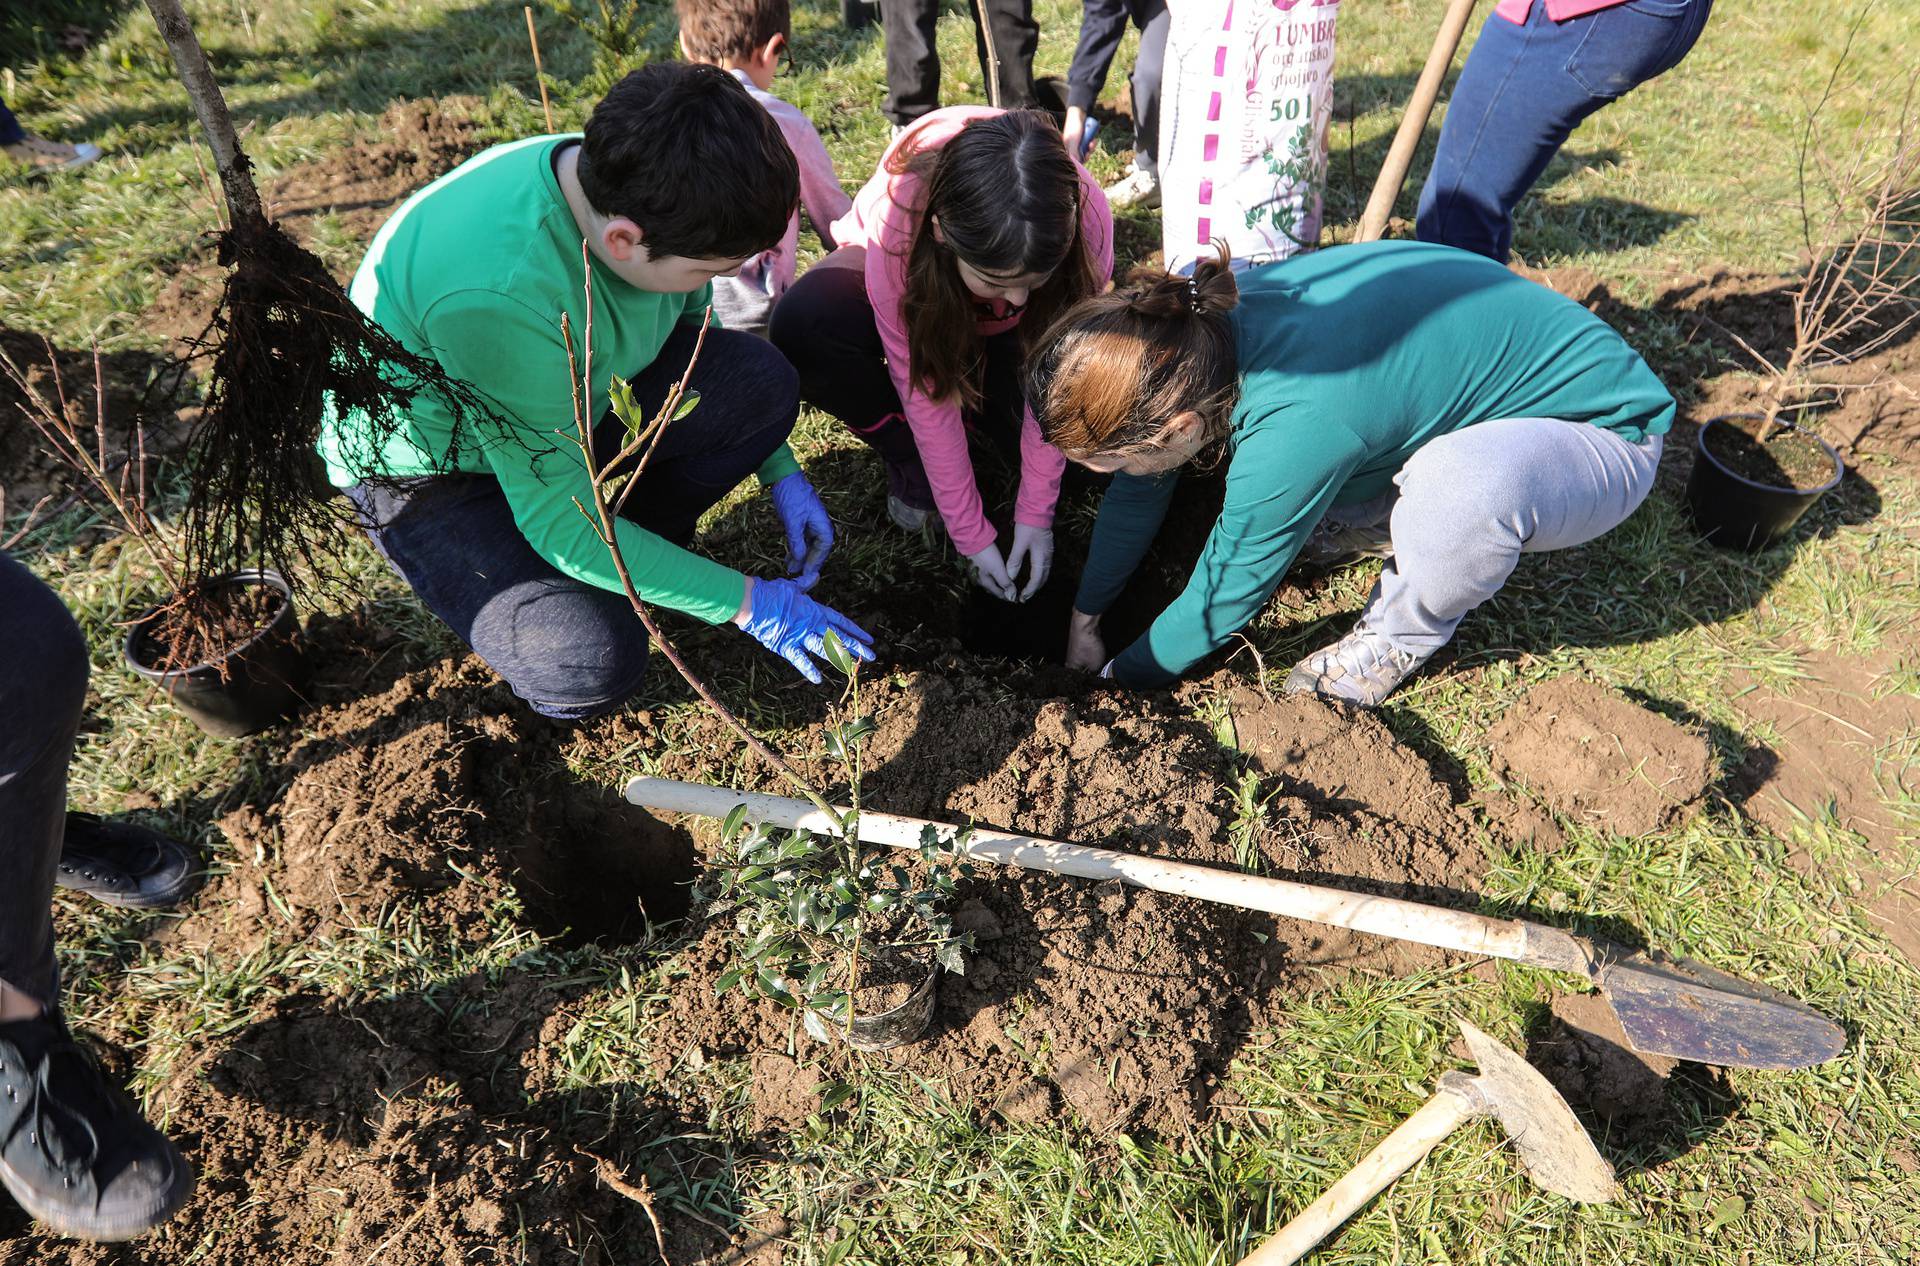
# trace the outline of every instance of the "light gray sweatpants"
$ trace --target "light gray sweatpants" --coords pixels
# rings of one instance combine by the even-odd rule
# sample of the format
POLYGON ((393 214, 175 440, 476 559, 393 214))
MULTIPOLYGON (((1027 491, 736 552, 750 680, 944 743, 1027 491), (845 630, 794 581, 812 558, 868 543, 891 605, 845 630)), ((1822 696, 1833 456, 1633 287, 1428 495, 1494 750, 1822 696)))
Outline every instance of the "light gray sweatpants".
POLYGON ((1394 479, 1396 490, 1372 501, 1331 511, 1328 517, 1356 527, 1389 522, 1394 551, 1360 620, 1400 649, 1423 657, 1447 643, 1464 615, 1500 591, 1522 555, 1568 548, 1597 538, 1624 521, 1650 493, 1664 442, 1658 434, 1636 444, 1599 425, 1548 418, 1513 418, 1475 424, 1434 439, 1418 449, 1394 479))

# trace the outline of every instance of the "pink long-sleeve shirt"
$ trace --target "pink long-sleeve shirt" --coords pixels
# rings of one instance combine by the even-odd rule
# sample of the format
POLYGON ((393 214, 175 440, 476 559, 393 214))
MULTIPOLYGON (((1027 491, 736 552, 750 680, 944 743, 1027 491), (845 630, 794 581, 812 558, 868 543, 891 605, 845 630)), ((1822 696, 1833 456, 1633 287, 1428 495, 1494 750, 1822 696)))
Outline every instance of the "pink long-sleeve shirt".
MULTIPOLYGON (((810 119, 800 110, 776 96, 757 87, 745 72, 735 69, 732 73, 777 123, 799 169, 801 203, 816 229, 824 229, 848 213, 852 202, 840 185, 831 158, 810 119)), ((796 276, 799 221, 795 211, 779 244, 743 265, 739 277, 777 300, 792 284, 796 276)))
MULTIPOLYGON (((985 513, 973 471, 961 408, 957 399, 934 400, 912 380, 907 324, 903 310, 909 253, 922 212, 922 180, 910 172, 892 173, 888 164, 903 145, 937 149, 970 122, 1001 113, 988 107, 945 108, 926 114, 888 147, 873 178, 855 195, 851 211, 830 229, 837 244, 866 246, 864 279, 892 376, 944 524, 959 553, 969 556, 995 543, 996 534, 985 513)), ((1043 439, 1031 408, 1026 408, 1020 437, 1021 473, 1014 511, 1015 523, 1044 529, 1051 526, 1066 458, 1043 439)), ((1078 163, 1082 235, 1091 253, 1100 285, 1112 278, 1113 230, 1109 204, 1098 182, 1078 163)), ((1021 316, 997 303, 983 306, 978 328, 983 337, 1015 329, 1021 316)))

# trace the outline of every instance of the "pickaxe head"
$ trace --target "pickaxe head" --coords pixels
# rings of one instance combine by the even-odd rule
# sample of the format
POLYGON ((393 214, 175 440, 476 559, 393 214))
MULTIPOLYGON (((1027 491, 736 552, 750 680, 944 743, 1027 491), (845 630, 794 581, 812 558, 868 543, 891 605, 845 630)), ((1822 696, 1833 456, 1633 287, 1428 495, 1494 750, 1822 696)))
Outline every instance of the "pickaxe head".
POLYGON ((1614 1174, 1561 1094, 1526 1060, 1463 1019, 1459 1023, 1479 1070, 1472 1077, 1456 1071, 1442 1075, 1441 1087, 1476 1102, 1482 1114, 1495 1118, 1510 1138, 1532 1180, 1548 1190, 1584 1203, 1606 1202, 1618 1195, 1614 1174))

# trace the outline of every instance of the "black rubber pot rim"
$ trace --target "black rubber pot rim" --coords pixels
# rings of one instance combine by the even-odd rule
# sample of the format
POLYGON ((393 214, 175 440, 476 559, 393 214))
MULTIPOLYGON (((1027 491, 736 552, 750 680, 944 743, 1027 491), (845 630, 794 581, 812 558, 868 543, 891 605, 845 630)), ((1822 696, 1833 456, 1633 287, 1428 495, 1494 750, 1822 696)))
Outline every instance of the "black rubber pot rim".
POLYGON ((271 569, 247 569, 227 574, 210 583, 207 588, 238 587, 250 584, 267 586, 277 592, 280 602, 266 622, 248 638, 224 651, 217 659, 171 670, 161 670, 149 665, 137 649, 145 639, 148 625, 166 608, 156 606, 137 618, 130 627, 124 650, 127 659, 137 667, 164 679, 186 676, 242 654, 269 634, 284 608, 293 601, 290 586, 278 572, 271 569))
POLYGON ((1769 492, 1784 492, 1809 495, 1828 492, 1844 478, 1844 464, 1835 448, 1816 433, 1791 421, 1776 420, 1775 425, 1794 431, 1818 443, 1833 465, 1835 471, 1828 480, 1818 485, 1805 487, 1764 483, 1751 479, 1732 470, 1706 448, 1704 440, 1709 428, 1719 423, 1742 419, 1764 419, 1764 414, 1744 412, 1719 415, 1709 419, 1697 428, 1695 438, 1696 457, 1709 462, 1715 470, 1729 479, 1748 488, 1769 492))

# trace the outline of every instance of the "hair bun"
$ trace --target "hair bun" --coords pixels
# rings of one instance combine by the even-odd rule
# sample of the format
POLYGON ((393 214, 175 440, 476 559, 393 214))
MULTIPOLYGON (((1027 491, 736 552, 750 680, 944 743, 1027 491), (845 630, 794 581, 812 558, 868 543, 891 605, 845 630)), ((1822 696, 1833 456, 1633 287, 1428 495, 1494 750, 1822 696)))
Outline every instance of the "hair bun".
POLYGON ((1190 315, 1208 316, 1225 314, 1238 306, 1238 290, 1224 243, 1215 242, 1216 255, 1198 260, 1190 276, 1184 276, 1157 270, 1139 270, 1127 293, 1130 308, 1141 316, 1165 320, 1190 315))

